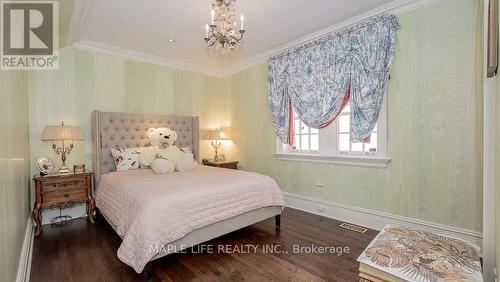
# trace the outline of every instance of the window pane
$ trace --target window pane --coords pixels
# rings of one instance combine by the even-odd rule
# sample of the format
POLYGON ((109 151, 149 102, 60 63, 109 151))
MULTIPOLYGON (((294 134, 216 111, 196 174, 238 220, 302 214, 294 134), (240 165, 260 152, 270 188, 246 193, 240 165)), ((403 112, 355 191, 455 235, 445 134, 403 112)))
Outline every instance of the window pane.
POLYGON ((307 134, 308 132, 308 128, 301 120, 300 124, 301 130, 300 129, 301 133, 302 134, 307 134))
POLYGON ((377 132, 377 124, 376 124, 373 130, 373 132, 377 132))
POLYGON ((311 145, 310 149, 313 151, 318 151, 319 149, 319 135, 311 135, 311 142, 310 146, 311 145))
POLYGON ((339 134, 339 151, 349 151, 349 145, 350 143, 349 138, 349 134, 339 134))
POLYGON ((343 115, 339 116, 339 132, 349 132, 350 130, 350 115, 343 115))
POLYGON ((357 143, 352 143, 352 144, 351 150, 354 152, 362 152, 363 150, 363 143, 361 142, 355 142, 357 143))
POLYGON ((299 119, 295 119, 294 122, 294 129, 295 133, 298 133, 296 134, 300 133, 300 121, 299 119))
POLYGON ((300 135, 294 135, 294 145, 296 149, 300 149, 300 135))
POLYGON ((313 134, 318 134, 319 132, 319 130, 318 129, 310 128, 310 133, 313 134))
POLYGON ((377 150, 377 133, 372 133, 370 139, 370 143, 365 144, 365 151, 367 152, 371 152, 375 153, 377 150), (373 150, 370 150, 371 149, 373 150))
POLYGON ((309 136, 307 135, 301 135, 301 141, 300 150, 309 150, 309 136))

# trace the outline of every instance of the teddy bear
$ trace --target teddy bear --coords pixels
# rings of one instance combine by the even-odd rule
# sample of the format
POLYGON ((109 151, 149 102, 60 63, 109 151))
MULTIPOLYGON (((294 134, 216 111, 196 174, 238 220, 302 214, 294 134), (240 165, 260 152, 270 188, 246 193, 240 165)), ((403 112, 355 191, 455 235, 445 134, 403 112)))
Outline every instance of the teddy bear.
POLYGON ((192 169, 194 165, 194 160, 193 155, 189 150, 185 149, 182 150, 173 144, 177 139, 177 133, 169 128, 163 127, 161 128, 151 128, 147 130, 146 134, 150 141, 151 146, 143 149, 140 156, 140 163, 142 167, 150 167, 157 173, 163 174, 164 173, 170 173, 174 171, 188 171, 192 169))

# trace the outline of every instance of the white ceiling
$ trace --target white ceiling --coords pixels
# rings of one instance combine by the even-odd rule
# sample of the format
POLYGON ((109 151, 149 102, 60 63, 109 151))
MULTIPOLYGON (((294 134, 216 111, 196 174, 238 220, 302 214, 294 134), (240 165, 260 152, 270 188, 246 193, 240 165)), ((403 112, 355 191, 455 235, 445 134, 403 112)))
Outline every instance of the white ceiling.
POLYGON ((149 0, 145 1, 133 0, 86 0, 87 6, 76 40, 80 40, 96 42, 121 48, 133 50, 185 65, 191 65, 204 69, 221 71, 280 46, 368 11, 389 3, 394 0, 237 0, 236 5, 237 14, 245 14, 245 39, 239 50, 224 54, 206 48, 203 40, 205 23, 208 23, 212 0, 149 0), (167 42, 171 37, 176 39, 175 43, 167 42))

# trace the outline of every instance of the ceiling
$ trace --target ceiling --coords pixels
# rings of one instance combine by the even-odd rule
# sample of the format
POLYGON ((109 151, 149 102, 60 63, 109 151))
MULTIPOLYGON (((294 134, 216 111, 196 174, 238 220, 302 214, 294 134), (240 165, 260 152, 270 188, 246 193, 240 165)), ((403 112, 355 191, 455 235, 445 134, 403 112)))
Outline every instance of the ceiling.
POLYGON ((74 41, 98 43, 135 51, 185 65, 191 65, 200 69, 220 71, 234 66, 285 44, 389 3, 394 0, 237 0, 236 5, 237 14, 245 14, 245 39, 239 50, 223 54, 212 49, 207 49, 203 40, 205 23, 208 23, 212 0, 150 0, 146 1, 100 0, 75 0, 86 2, 85 10, 79 23, 78 32, 74 41), (176 38, 174 43, 169 43, 168 38, 176 38))

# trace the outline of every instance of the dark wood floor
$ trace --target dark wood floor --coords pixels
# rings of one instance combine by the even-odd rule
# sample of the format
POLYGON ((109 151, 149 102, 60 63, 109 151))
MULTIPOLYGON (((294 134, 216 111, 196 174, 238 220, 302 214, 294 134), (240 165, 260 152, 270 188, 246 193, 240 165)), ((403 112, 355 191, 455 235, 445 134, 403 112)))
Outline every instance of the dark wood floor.
MULTIPOLYGON (((280 232, 275 232, 273 218, 208 242, 215 250, 211 253, 197 253, 195 249, 188 253, 170 255, 156 261, 154 265, 154 281, 343 281, 357 281, 358 264, 355 260, 377 233, 374 229, 362 234, 340 228, 338 221, 288 208, 283 212, 280 232), (350 251, 339 256, 335 254, 311 254, 294 252, 294 246, 323 246, 348 247, 350 251), (257 252, 241 253, 217 252, 218 245, 235 247, 249 244, 258 246, 257 252), (273 244, 280 253, 263 252, 262 246, 273 244)), ((122 263, 115 255, 121 240, 104 220, 99 218, 94 226, 83 219, 77 219, 65 226, 44 226, 42 234, 34 240, 33 258, 30 281, 142 281, 142 276, 135 273, 133 269, 122 263)))

